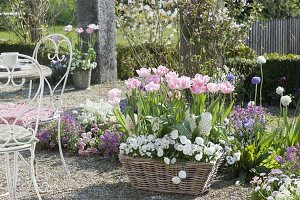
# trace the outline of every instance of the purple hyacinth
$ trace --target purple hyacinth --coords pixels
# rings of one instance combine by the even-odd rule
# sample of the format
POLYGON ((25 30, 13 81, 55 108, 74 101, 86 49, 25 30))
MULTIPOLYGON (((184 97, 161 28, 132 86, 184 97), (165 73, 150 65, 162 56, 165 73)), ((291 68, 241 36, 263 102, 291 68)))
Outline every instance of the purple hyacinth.
POLYGON ((255 76, 255 78, 254 76, 251 80, 252 84, 256 85, 260 83, 261 81, 260 77, 255 76))

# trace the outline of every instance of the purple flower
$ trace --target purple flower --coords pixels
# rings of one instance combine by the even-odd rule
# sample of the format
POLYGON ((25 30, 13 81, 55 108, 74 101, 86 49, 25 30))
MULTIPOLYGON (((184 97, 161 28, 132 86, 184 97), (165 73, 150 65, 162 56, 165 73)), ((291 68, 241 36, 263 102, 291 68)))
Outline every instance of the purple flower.
POLYGON ((261 81, 260 77, 255 76, 255 78, 254 76, 251 80, 252 84, 256 85, 260 83, 261 81))
POLYGON ((280 86, 284 86, 287 80, 287 78, 285 77, 281 77, 278 81, 278 82, 280 86))
POLYGON ((232 74, 228 74, 226 77, 226 79, 230 82, 234 81, 235 80, 235 76, 232 74))
POLYGON ((121 140, 121 139, 123 136, 123 134, 116 132, 108 130, 107 131, 106 129, 104 134, 100 136, 99 141, 100 142, 98 147, 101 152, 103 152, 106 159, 110 159, 112 155, 113 156, 116 156, 119 152, 119 147, 121 140))
POLYGON ((280 163, 284 162, 282 161, 284 160, 282 156, 276 156, 275 159, 276 162, 280 163))

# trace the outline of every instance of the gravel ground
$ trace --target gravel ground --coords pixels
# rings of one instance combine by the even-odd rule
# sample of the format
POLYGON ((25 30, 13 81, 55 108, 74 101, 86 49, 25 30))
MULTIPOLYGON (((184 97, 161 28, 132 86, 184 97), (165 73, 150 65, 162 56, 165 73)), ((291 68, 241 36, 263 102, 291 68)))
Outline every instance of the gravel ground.
MULTIPOLYGON (((58 199, 103 200, 109 199, 140 200, 148 199, 151 200, 172 200, 177 199, 188 200, 192 199, 203 200, 218 200, 222 199, 235 200, 243 200, 248 198, 249 194, 249 187, 235 186, 235 180, 225 180, 221 173, 218 175, 214 183, 207 194, 198 197, 186 195, 170 194, 144 191, 131 187, 128 177, 123 171, 119 163, 107 161, 95 156, 84 158, 69 152, 65 154, 66 161, 73 177, 76 183, 69 182, 64 174, 63 168, 59 156, 58 151, 45 150, 38 148, 36 152, 37 170, 37 174, 39 185, 43 188, 42 183, 46 180, 53 191, 41 194, 43 199, 55 200, 58 199)), ((71 110, 77 108, 88 99, 95 101, 101 98, 105 99, 108 91, 115 87, 120 89, 124 89, 124 85, 120 82, 115 82, 92 86, 90 90, 76 90, 71 87, 67 87, 65 94, 65 100, 66 110, 71 110)), ((26 174, 21 172, 25 178, 19 181, 21 190, 25 186, 26 174)), ((22 199, 36 199, 34 192, 30 192, 28 197, 22 199)), ((1 182, 5 182, 5 176, 0 169, 0 178, 1 182)), ((9 99, 13 96, 8 92, 4 98, 9 99)), ((18 91, 21 95, 24 91, 18 91)), ((50 99, 46 97, 45 100, 47 101, 50 99)), ((6 186, 5 183, 1 185, 6 186)))

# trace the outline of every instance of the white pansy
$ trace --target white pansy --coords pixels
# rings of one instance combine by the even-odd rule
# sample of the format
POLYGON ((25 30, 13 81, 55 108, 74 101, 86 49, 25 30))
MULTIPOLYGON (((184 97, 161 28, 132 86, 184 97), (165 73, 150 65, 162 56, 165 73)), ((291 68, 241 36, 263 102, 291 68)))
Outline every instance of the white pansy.
POLYGON ((196 155, 195 158, 198 162, 199 161, 202 159, 203 155, 204 154, 200 153, 196 155))
POLYGON ((229 165, 233 165, 235 162, 235 158, 231 156, 226 156, 227 164, 229 165))
POLYGON ((223 140, 221 139, 220 138, 219 143, 224 145, 226 142, 223 140))
POLYGON ((229 136, 228 139, 231 143, 234 139, 234 136, 229 136))
POLYGON ((174 129, 176 130, 174 130, 170 133, 170 137, 174 140, 176 140, 178 137, 178 130, 174 129))
POLYGON ((200 137, 196 137, 195 140, 196 144, 201 145, 205 144, 204 143, 204 139, 200 137))
POLYGON ((292 101, 290 96, 286 95, 284 96, 282 96, 280 100, 281 104, 284 106, 288 106, 292 101))
POLYGON ((179 144, 177 147, 178 152, 179 151, 183 151, 183 145, 179 144))
POLYGON ((175 176, 172 178, 172 182, 175 184, 180 184, 181 180, 178 176, 175 176))
POLYGON ((228 146, 225 146, 225 151, 227 152, 231 152, 232 150, 232 148, 228 146))
POLYGON ((188 139, 187 138, 186 136, 181 136, 179 137, 181 144, 186 144, 188 139))
POLYGON ((191 151, 192 150, 191 145, 187 144, 183 146, 183 154, 188 155, 190 155, 191 151))
POLYGON ((241 152, 236 152, 235 154, 234 152, 234 157, 236 161, 239 161, 240 160, 241 152))
POLYGON ((257 63, 260 64, 265 64, 266 62, 266 60, 264 56, 258 56, 257 59, 257 63))
POLYGON ((72 114, 77 115, 78 115, 78 111, 77 110, 73 110, 72 113, 72 114))
POLYGON ((175 164, 176 162, 176 158, 174 158, 176 157, 172 158, 170 162, 171 164, 175 164))
POLYGON ((279 86, 276 88, 276 93, 279 95, 283 95, 284 89, 283 87, 279 86))
POLYGON ((228 124, 229 126, 229 119, 227 118, 225 118, 223 122, 223 125, 227 126, 228 124))
POLYGON ((168 157, 164 157, 164 160, 165 164, 169 165, 170 163, 170 159, 168 157))
POLYGON ((158 157, 162 157, 163 155, 163 150, 162 149, 158 149, 157 151, 157 155, 158 157))
POLYGON ((179 171, 178 176, 179 178, 184 179, 185 179, 187 175, 185 171, 184 170, 180 170, 182 171, 179 171))
POLYGON ((212 147, 208 147, 206 150, 206 154, 209 156, 213 156, 216 150, 214 146, 210 146, 212 147))
POLYGON ((210 134, 210 131, 212 127, 211 125, 212 121, 212 117, 211 113, 207 112, 203 112, 202 114, 201 112, 200 118, 201 116, 201 120, 200 120, 198 128, 200 132, 200 134, 207 136, 210 134))
POLYGON ((256 192, 261 189, 258 185, 255 189, 256 192))

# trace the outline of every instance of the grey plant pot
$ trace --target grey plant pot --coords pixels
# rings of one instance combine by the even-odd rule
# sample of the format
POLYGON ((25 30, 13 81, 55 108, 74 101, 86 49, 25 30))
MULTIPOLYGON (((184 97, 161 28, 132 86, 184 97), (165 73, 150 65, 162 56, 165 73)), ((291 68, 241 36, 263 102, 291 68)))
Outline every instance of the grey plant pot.
POLYGON ((73 71, 73 79, 74 87, 77 89, 88 89, 90 88, 91 78, 91 71, 93 70, 89 69, 91 70, 77 70, 73 71))

